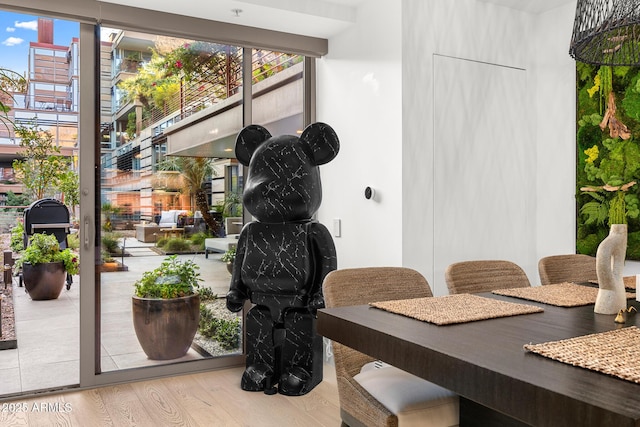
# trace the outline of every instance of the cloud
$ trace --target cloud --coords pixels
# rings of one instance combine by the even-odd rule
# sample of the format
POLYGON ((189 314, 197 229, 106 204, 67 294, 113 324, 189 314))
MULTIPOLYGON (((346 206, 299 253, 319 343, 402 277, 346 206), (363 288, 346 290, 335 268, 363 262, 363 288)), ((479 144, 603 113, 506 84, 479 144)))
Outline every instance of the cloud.
POLYGON ((14 37, 9 37, 1 43, 2 45, 9 46, 13 46, 21 44, 24 40, 20 38, 14 37))
POLYGON ((7 27, 6 30, 6 32, 15 32, 15 28, 13 27, 7 27))
POLYGON ((34 21, 15 21, 14 26, 18 28, 21 28, 30 30, 37 31, 37 20, 32 20, 34 21))

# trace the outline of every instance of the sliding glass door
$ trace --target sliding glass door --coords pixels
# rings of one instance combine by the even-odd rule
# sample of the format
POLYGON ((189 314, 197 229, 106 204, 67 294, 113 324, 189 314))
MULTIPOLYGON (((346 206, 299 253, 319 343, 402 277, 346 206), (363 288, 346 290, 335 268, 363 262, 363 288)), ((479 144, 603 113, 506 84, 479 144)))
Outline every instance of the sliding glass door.
MULTIPOLYGON (((41 73, 27 73, 24 84, 14 90, 9 117, 17 123, 26 123, 29 113, 43 133, 50 131, 69 167, 79 178, 79 183, 49 195, 69 205, 69 245, 80 257, 80 273, 58 299, 47 302, 33 302, 18 284, 17 275, 10 287, 14 309, 22 324, 17 349, 0 349, 1 397, 47 389, 97 385, 243 364, 243 315, 227 311, 224 297, 231 280, 226 261, 236 244, 243 223, 250 218, 241 206, 245 170, 234 158, 235 135, 250 122, 264 125, 273 134, 297 134, 307 121, 303 116, 310 99, 302 82, 310 61, 303 56, 264 49, 253 49, 207 40, 138 31, 130 25, 125 28, 101 27, 85 21, 59 21, 55 18, 40 25, 51 41, 52 83, 43 82, 41 73), (134 293, 163 262, 184 264, 200 272, 198 314, 186 314, 197 329, 183 354, 153 354, 143 342, 157 340, 139 336, 151 321, 151 309, 142 312, 141 321, 135 318, 134 293), (75 31, 61 49, 56 31, 75 31)), ((43 43, 41 39, 29 60, 42 72, 43 43)), ((15 131, 0 132, 0 144, 12 144, 14 157, 17 151, 15 131)), ((12 180, 11 161, 3 157, 2 176, 12 180)), ((48 14, 32 15, 14 22, 37 22, 48 14)), ((24 194, 24 183, 15 182, 13 194, 24 194)), ((6 200, 6 190, 0 200, 6 200)))
MULTIPOLYGON (((214 129, 226 135, 236 134, 242 127, 242 48, 235 46, 104 27, 101 32, 101 69, 110 71, 100 79, 101 92, 111 94, 110 112, 100 117, 101 139, 99 197, 101 210, 98 234, 100 238, 99 286, 100 372, 215 358, 237 363, 231 356, 242 354, 242 316, 227 311, 224 296, 228 288, 230 274, 221 258, 228 246, 224 221, 242 208, 231 206, 231 198, 237 199, 237 192, 231 192, 234 175, 219 165, 233 165, 233 138, 213 135, 214 129), (165 352, 154 344, 168 340, 174 344, 177 338, 163 338, 153 324, 151 309, 131 296, 149 297, 147 276, 155 273, 163 262, 194 267, 200 275, 199 303, 194 303, 198 311, 166 315, 200 317, 193 324, 195 335, 185 352, 165 352)), ((157 321, 180 323, 182 319, 171 319, 161 314, 157 321)))

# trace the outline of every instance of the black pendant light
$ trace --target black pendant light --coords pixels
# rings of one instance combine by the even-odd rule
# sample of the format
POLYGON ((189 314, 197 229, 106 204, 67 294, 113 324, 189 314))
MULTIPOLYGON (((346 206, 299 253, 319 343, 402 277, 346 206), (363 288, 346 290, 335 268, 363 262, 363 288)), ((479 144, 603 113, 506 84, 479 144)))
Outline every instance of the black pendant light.
POLYGON ((616 66, 640 66, 640 0, 578 0, 572 38, 569 53, 576 60, 590 64, 616 66))

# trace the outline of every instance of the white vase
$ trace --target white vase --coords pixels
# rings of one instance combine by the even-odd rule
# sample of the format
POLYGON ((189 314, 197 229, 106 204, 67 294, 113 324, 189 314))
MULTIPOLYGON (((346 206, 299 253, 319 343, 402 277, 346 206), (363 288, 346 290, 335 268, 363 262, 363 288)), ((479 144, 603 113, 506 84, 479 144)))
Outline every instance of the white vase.
POLYGON ((594 312, 600 314, 617 314, 620 309, 626 309, 626 293, 623 278, 623 270, 626 252, 627 242, 627 224, 612 224, 609 235, 601 242, 597 250, 596 257, 596 267, 599 289, 594 309, 594 312))

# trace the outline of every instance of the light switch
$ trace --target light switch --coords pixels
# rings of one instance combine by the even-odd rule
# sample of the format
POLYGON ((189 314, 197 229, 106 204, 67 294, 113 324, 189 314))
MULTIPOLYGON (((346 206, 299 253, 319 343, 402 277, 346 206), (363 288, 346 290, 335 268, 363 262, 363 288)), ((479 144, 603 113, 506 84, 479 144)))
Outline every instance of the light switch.
POLYGON ((333 220, 333 236, 336 237, 341 237, 341 219, 336 218, 334 219, 333 220))

